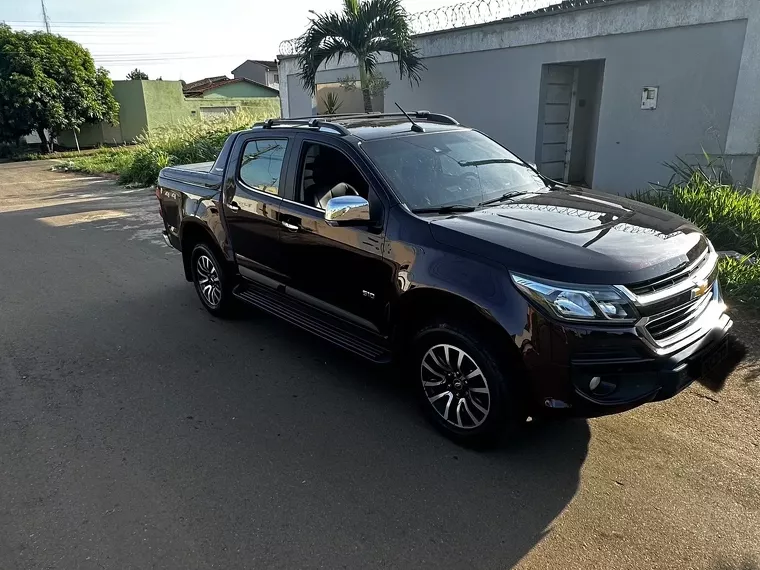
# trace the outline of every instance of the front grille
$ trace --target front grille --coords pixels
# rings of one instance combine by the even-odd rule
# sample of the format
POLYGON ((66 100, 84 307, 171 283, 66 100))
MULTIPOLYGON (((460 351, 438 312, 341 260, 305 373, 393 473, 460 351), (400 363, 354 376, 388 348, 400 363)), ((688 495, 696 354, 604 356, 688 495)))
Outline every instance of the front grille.
POLYGON ((655 315, 650 318, 646 325, 647 331, 654 340, 661 344, 669 339, 671 339, 686 329, 698 319, 706 309, 715 296, 715 290, 712 286, 707 293, 682 305, 655 315))
POLYGON ((667 274, 631 285, 627 287, 630 291, 636 295, 645 295, 657 292, 663 289, 677 285, 694 276, 703 266, 708 260, 710 256, 710 250, 704 239, 700 239, 697 245, 687 253, 687 261, 681 266, 672 271, 667 274))

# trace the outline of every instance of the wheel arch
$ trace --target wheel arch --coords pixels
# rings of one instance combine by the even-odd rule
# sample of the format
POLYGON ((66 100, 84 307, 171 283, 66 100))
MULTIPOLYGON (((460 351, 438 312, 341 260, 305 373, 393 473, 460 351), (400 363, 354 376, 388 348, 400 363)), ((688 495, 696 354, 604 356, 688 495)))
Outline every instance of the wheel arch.
POLYGON ((218 244, 214 235, 208 227, 200 221, 189 219, 182 224, 180 235, 181 250, 182 254, 185 277, 187 281, 192 281, 191 261, 192 253, 195 246, 201 242, 211 247, 221 263, 226 263, 227 261, 221 249, 218 244))
POLYGON ((505 348, 499 352, 510 365, 516 365, 524 370, 524 364, 519 350, 510 334, 503 328, 490 312, 469 299, 444 290, 426 287, 418 287, 403 294, 391 309, 391 319, 394 349, 403 354, 417 331, 427 324, 437 319, 450 319, 454 322, 486 331, 488 338, 493 339, 495 345, 505 348))

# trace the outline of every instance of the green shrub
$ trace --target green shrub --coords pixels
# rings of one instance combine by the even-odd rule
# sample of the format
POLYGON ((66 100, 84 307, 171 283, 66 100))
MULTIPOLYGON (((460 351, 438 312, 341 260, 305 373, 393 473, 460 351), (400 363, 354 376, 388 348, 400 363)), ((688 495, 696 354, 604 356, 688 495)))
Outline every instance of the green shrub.
POLYGON ((720 264, 720 278, 724 293, 728 298, 756 308, 760 308, 760 263, 753 262, 748 259, 723 258, 720 264))
POLYGON ((130 184, 149 185, 153 184, 157 181, 160 170, 165 167, 171 165, 170 156, 164 151, 147 147, 140 147, 134 153, 131 161, 125 168, 120 171, 119 181, 124 184, 130 184))

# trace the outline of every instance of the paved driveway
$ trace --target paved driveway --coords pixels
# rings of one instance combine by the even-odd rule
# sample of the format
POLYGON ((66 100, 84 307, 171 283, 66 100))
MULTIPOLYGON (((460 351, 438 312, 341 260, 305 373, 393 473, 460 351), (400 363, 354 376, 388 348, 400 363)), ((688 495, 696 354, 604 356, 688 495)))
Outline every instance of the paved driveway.
MULTIPOLYGON (((696 385, 674 400, 608 419, 531 424, 521 445, 485 453, 467 451, 438 436, 421 420, 406 391, 386 368, 374 368, 272 318, 252 311, 229 323, 212 318, 201 307, 191 286, 183 280, 179 254, 162 245, 156 201, 148 190, 129 191, 101 178, 49 172, 49 163, 0 164, 0 569, 246 568, 418 568, 697 569, 757 568, 760 563, 760 390, 756 369, 735 375, 721 394, 696 385)), ((744 318, 738 325, 743 335, 758 335, 758 323, 744 318)))

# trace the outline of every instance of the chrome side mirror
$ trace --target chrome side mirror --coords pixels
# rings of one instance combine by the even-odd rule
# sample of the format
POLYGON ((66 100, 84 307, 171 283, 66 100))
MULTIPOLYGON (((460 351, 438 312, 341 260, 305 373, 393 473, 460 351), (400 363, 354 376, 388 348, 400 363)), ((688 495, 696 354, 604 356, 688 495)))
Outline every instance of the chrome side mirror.
POLYGON ((367 200, 359 196, 352 195, 335 197, 329 200, 325 209, 324 219, 332 225, 338 225, 354 223, 365 223, 370 222, 370 208, 367 200))

